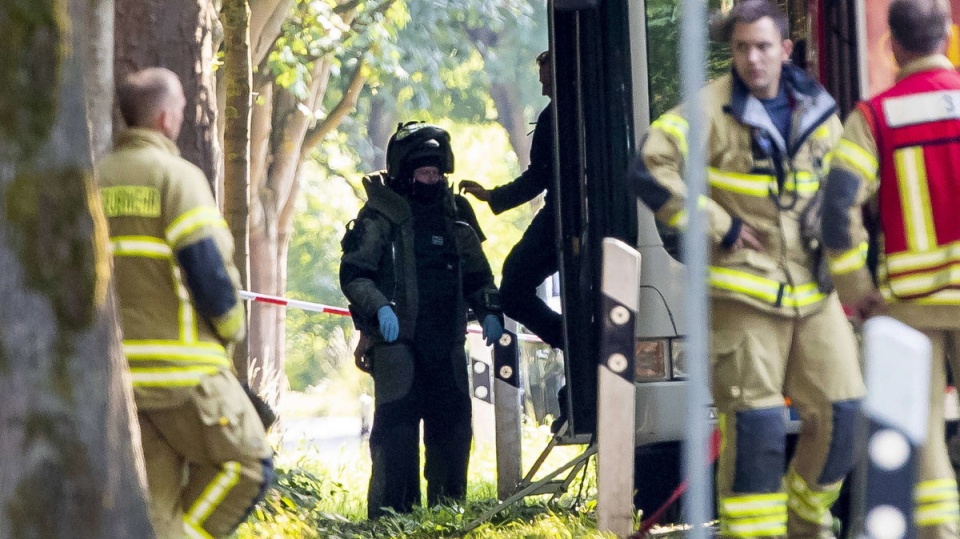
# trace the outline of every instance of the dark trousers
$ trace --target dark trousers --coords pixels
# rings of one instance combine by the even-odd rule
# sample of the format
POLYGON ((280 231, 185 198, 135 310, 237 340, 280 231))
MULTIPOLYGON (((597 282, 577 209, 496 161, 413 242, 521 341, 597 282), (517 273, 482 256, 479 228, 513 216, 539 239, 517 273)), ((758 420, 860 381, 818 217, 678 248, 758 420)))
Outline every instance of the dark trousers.
POLYGON ((421 503, 419 468, 420 464, 419 437, 421 420, 423 424, 425 452, 424 476, 427 481, 427 499, 431 506, 445 499, 464 500, 466 495, 467 471, 472 434, 470 397, 465 385, 466 362, 461 343, 458 350, 425 337, 422 343, 385 345, 375 351, 373 367, 376 397, 374 420, 370 438, 372 470, 368 496, 368 517, 372 519, 386 514, 383 508, 391 508, 398 512, 408 512, 421 503))
POLYGON ((558 271, 558 255, 555 244, 555 226, 553 212, 543 209, 536 215, 518 243, 513 248, 504 262, 500 290, 503 313, 520 323, 554 348, 563 348, 562 316, 550 308, 537 294, 537 287, 548 277, 558 271))

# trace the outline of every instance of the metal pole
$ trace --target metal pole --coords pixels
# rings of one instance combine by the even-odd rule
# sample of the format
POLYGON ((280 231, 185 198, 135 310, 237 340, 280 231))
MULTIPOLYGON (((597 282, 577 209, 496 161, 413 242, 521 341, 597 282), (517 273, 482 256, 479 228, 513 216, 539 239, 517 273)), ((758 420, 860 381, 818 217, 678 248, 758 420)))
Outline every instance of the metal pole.
POLYGON ((685 300, 688 334, 687 340, 688 376, 687 407, 687 433, 683 456, 686 480, 689 486, 685 506, 686 517, 693 527, 688 537, 692 539, 707 539, 706 530, 702 525, 710 519, 712 479, 708 464, 709 439, 708 408, 710 401, 708 381, 710 375, 708 358, 709 304, 707 296, 707 274, 706 215, 700 211, 699 200, 705 191, 706 184, 705 149, 703 143, 703 116, 699 111, 698 94, 705 81, 706 3, 702 0, 683 0, 680 58, 682 96, 689 125, 688 153, 684 169, 687 192, 686 209, 688 220, 684 244, 687 279, 685 300))

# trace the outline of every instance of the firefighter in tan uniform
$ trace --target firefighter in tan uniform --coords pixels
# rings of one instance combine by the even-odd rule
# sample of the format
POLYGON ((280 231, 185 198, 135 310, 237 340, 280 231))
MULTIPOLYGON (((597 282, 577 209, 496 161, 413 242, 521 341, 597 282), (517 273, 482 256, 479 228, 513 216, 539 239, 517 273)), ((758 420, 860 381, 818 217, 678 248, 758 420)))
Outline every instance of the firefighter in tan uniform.
POLYGON ((787 18, 778 6, 765 0, 745 0, 730 12, 727 29, 733 52, 734 71, 703 88, 699 102, 672 109, 654 122, 633 169, 640 196, 661 222, 682 229, 686 221, 684 209, 686 194, 682 173, 688 144, 706 144, 709 190, 701 205, 707 214, 711 248, 710 263, 712 393, 722 435, 717 483, 721 532, 724 537, 832 537, 830 509, 853 462, 854 424, 864 392, 855 339, 836 295, 820 287, 815 276, 815 254, 802 239, 802 216, 818 190, 823 161, 841 131, 834 100, 803 71, 786 62, 792 47, 787 35, 787 18), (802 420, 796 452, 785 470, 785 396, 791 399, 802 420), (707 123, 702 137, 689 134, 685 114, 704 114, 707 123))
POLYGON ((175 143, 181 125, 185 101, 181 85, 175 74, 163 68, 152 68, 131 74, 118 88, 119 108, 129 128, 121 134, 112 153, 103 159, 98 169, 102 200, 108 218, 123 336, 123 349, 131 370, 146 463, 151 520, 160 539, 227 537, 262 497, 273 474, 272 452, 266 441, 264 429, 248 397, 231 370, 227 348, 245 335, 245 314, 237 292, 232 239, 216 205, 203 172, 180 157, 175 143))
MULTIPOLYGON (((960 76, 942 52, 949 31, 950 5, 941 0, 893 0, 889 13, 893 52, 900 69, 894 87, 858 105, 847 120, 842 137, 833 153, 823 212, 823 240, 827 250, 830 270, 842 299, 864 318, 882 311, 924 332, 932 340, 934 361, 930 389, 928 439, 920 451, 915 500, 915 520, 920 538, 957 538, 960 509, 956 479, 948 459, 944 436, 945 347, 960 345, 960 219, 956 208, 960 187, 960 76), (879 217, 878 262, 875 281, 867 267, 868 233, 862 216, 865 206, 871 216, 879 217)), ((960 373, 959 365, 953 365, 953 373, 960 373)))

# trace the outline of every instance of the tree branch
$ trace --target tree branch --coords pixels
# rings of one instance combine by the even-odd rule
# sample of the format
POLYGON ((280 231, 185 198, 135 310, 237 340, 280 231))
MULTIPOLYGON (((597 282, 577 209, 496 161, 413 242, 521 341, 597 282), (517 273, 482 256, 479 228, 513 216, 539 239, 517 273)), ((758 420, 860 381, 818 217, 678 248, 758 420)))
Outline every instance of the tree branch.
POLYGON ((348 85, 341 99, 325 118, 314 127, 308 131, 301 149, 301 160, 305 158, 327 135, 341 123, 342 119, 354 109, 360 93, 366 83, 367 77, 362 73, 365 65, 364 59, 359 59, 356 68, 352 74, 348 85))
MULTIPOLYGON (((258 87, 273 82, 275 77, 273 73, 269 68, 269 54, 263 56, 262 60, 258 64, 257 62, 253 72, 253 86, 258 87)), ((280 37, 279 33, 274 39, 270 47, 272 50, 273 46, 280 37)))
MULTIPOLYGON (((333 8, 333 13, 340 16, 353 10, 357 8, 361 4, 361 0, 350 0, 342 4, 339 4, 333 8)), ((390 0, 386 3, 393 2, 390 0)))
POLYGON ((251 29, 250 38, 252 50, 251 55, 253 64, 258 65, 265 61, 280 35, 283 22, 288 18, 292 6, 295 0, 259 0, 251 4, 251 29))

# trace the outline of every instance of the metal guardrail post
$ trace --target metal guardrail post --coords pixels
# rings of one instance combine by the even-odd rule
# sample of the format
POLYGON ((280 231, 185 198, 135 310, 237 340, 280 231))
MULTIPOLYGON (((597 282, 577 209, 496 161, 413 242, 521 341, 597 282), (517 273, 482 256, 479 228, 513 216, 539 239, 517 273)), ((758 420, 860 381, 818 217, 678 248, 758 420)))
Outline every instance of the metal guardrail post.
POLYGON ((867 448, 869 458, 867 474, 865 519, 861 537, 869 539, 911 539, 917 536, 914 520, 914 492, 919 446, 926 440, 929 405, 931 362, 931 342, 924 334, 891 318, 882 316, 869 319, 864 326, 867 394, 864 409, 869 422, 869 434, 867 448))
POLYGON ((598 426, 597 433, 598 455, 598 489, 597 510, 599 531, 611 531, 619 537, 627 537, 633 530, 634 446, 635 439, 636 387, 634 381, 636 312, 638 307, 641 264, 640 253, 617 239, 605 238, 603 244, 600 348, 598 366, 598 426))
POLYGON ((513 331, 507 330, 494 346, 494 386, 493 390, 495 411, 496 431, 497 489, 499 500, 505 500, 513 494, 522 477, 521 443, 522 390, 519 366, 519 343, 516 333, 516 322, 508 321, 508 327, 512 326, 513 331))

